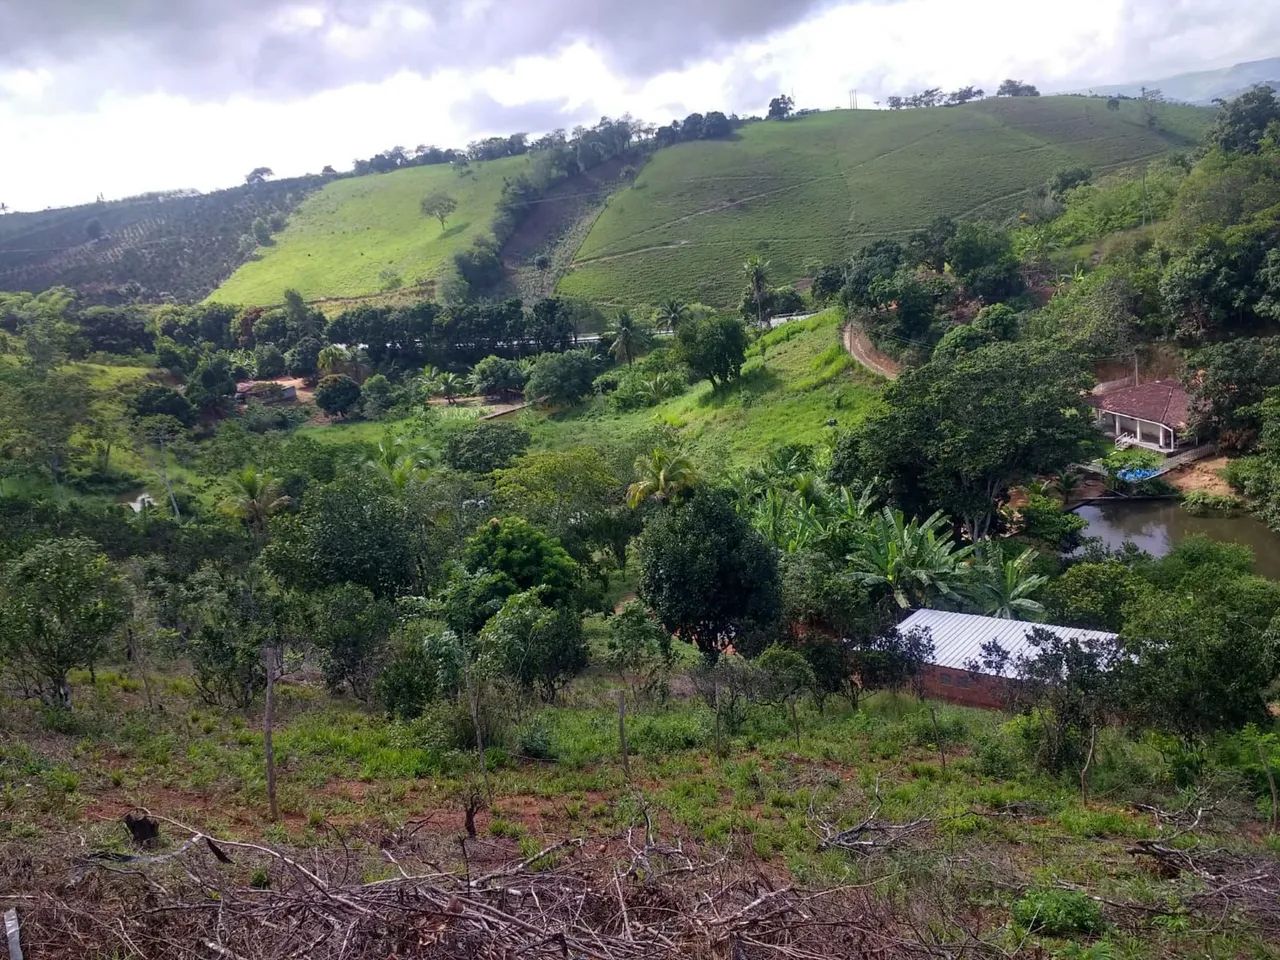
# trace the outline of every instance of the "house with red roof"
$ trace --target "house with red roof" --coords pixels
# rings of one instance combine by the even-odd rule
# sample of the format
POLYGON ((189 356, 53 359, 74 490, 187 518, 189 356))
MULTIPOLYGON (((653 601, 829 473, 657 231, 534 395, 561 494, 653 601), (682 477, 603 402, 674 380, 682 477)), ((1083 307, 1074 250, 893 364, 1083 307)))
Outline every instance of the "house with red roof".
POLYGON ((1090 403, 1097 409, 1096 421, 1102 432, 1114 438, 1118 446, 1137 446, 1169 455, 1195 439, 1189 432, 1189 401, 1185 388, 1178 381, 1162 379, 1131 386, 1121 387, 1090 398, 1090 403))

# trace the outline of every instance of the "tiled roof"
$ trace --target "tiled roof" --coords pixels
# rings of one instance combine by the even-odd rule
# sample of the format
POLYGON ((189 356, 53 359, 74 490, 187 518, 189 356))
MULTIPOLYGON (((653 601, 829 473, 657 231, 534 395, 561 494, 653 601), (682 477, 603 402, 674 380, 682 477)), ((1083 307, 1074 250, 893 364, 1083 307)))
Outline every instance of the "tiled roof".
POLYGON ((1098 631, 928 609, 922 609, 914 612, 897 626, 900 633, 919 628, 928 629, 935 648, 931 664, 963 670, 969 661, 981 659, 982 645, 994 639, 1016 660, 1021 655, 1033 655, 1035 651, 1026 640, 1027 635, 1032 629, 1039 628, 1067 639, 1105 641, 1114 639, 1116 634, 1098 631))
POLYGON ((1103 411, 1132 417, 1164 425, 1177 430, 1186 430, 1189 410, 1187 393, 1179 382, 1171 380, 1157 380, 1151 382, 1114 390, 1094 399, 1093 403, 1103 411))

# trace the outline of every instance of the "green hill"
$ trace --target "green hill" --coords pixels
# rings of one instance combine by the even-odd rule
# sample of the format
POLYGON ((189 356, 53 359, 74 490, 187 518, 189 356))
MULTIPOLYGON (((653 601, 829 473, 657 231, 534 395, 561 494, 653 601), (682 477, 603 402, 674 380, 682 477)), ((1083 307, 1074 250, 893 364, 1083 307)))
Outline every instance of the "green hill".
POLYGON ((857 364, 841 345, 842 311, 830 308, 810 318, 793 321, 765 334, 749 350, 741 379, 716 392, 702 381, 681 395, 650 408, 624 413, 612 412, 603 397, 573 411, 544 418, 535 413, 523 415, 537 443, 553 447, 577 445, 588 438, 619 439, 658 425, 673 426, 698 465, 709 473, 752 466, 771 451, 789 443, 818 444, 831 435, 833 425, 846 430, 862 419, 878 398, 884 382, 857 364))
POLYGON ((39 291, 59 284, 76 288, 91 301, 136 297, 146 301, 200 300, 228 276, 248 255, 243 238, 252 232, 255 221, 282 221, 304 197, 325 183, 322 177, 306 176, 205 193, 175 191, 29 213, 10 213, 0 217, 0 290, 39 291))
POLYGON ((560 293, 628 304, 655 303, 671 295, 727 307, 737 301, 741 289, 740 264, 747 255, 757 252, 770 260, 775 282, 798 279, 809 261, 839 259, 870 239, 902 235, 937 216, 1005 218, 1015 212, 1024 193, 1065 166, 1086 165, 1099 172, 1192 146, 1208 127, 1213 113, 1201 108, 1161 105, 1155 130, 1144 124, 1139 103, 1126 102, 1112 112, 1101 99, 1080 97, 993 99, 961 107, 900 111, 832 111, 783 122, 761 122, 744 127, 734 140, 692 142, 656 152, 631 187, 613 197, 586 237, 558 288, 560 293))
POLYGON ((436 279, 453 254, 490 232, 504 179, 521 171, 529 162, 525 156, 472 164, 460 172, 447 165, 416 166, 389 173, 336 180, 303 202, 271 246, 264 248, 260 257, 243 265, 208 298, 215 301, 263 305, 279 303, 286 288, 298 289, 307 300, 374 294, 401 285, 408 287, 423 286, 436 279), (422 197, 439 189, 456 199, 457 208, 442 230, 438 221, 424 216, 418 207, 422 197))

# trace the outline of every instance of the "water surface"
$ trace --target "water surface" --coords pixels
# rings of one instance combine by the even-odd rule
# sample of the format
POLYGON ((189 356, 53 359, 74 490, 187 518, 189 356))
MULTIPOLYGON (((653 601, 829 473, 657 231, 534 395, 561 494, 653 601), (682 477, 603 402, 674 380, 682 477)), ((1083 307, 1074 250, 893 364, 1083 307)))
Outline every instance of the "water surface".
POLYGON ((1157 557, 1165 555, 1187 536, 1200 534, 1219 541, 1243 544, 1254 551, 1256 573, 1280 581, 1280 536, 1254 517, 1246 515, 1226 517, 1197 517, 1185 512, 1177 500, 1148 500, 1091 504, 1077 508, 1076 513, 1089 523, 1084 535, 1099 538, 1107 547, 1118 548, 1126 541, 1132 541, 1141 549, 1157 557))

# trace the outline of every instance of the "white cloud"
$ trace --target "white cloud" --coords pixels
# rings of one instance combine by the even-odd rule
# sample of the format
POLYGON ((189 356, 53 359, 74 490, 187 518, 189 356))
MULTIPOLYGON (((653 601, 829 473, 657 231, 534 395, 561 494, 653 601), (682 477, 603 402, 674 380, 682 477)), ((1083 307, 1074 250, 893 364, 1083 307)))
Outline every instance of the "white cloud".
MULTIPOLYGON (((676 67, 661 59, 646 73, 612 56, 610 44, 585 32, 535 55, 495 56, 469 67, 456 58, 420 63, 377 80, 326 89, 324 78, 270 76, 285 86, 249 85, 218 100, 176 92, 187 73, 154 92, 121 93, 105 75, 92 99, 60 99, 55 89, 84 82, 83 72, 64 75, 56 65, 0 69, 0 198, 14 208, 31 208, 182 186, 208 189, 236 183, 243 172, 264 163, 283 176, 317 170, 328 162, 338 167, 395 144, 461 145, 478 136, 513 132, 522 123, 544 123, 558 115, 585 119, 625 113, 659 123, 695 110, 758 111, 776 91, 793 92, 800 106, 847 106, 848 90, 858 89, 860 104, 927 86, 994 85, 1007 75, 1037 83, 1044 91, 1139 79, 1280 53, 1280 6, 1235 0, 1067 0, 896 0, 828 7, 796 25, 732 44, 708 43, 704 57, 676 67), (279 92, 293 87, 317 91, 305 96, 279 92), (485 123, 512 123, 516 126, 487 130, 485 123)), ((392 0, 365 8, 359 17, 336 16, 332 0, 267 5, 272 37, 318 38, 337 61, 366 64, 393 35, 398 53, 442 27, 429 8, 414 0, 392 0)), ((487 0, 451 6, 448 29, 462 45, 470 28, 496 33, 510 7, 487 0)), ((132 34, 120 42, 142 56, 147 43, 132 34)))

